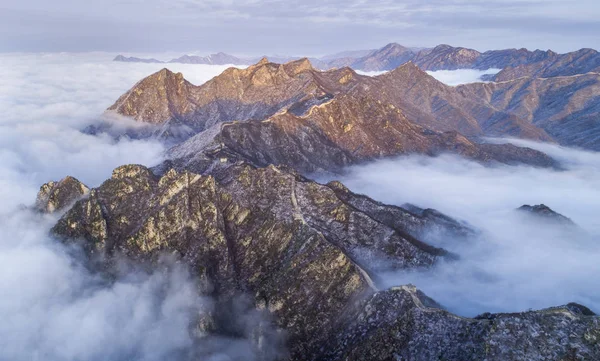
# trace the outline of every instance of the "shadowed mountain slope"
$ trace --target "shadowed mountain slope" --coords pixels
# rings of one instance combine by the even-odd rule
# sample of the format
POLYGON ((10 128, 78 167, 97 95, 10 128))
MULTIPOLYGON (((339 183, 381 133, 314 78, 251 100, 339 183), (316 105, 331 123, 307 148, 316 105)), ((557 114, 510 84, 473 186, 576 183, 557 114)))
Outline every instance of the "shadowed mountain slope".
POLYGON ((499 83, 476 83, 459 86, 457 90, 466 97, 470 99, 503 112, 509 113, 537 127, 542 129, 560 144, 594 150, 600 150, 600 74, 590 73, 588 74, 547 78, 532 78, 528 77, 499 83))

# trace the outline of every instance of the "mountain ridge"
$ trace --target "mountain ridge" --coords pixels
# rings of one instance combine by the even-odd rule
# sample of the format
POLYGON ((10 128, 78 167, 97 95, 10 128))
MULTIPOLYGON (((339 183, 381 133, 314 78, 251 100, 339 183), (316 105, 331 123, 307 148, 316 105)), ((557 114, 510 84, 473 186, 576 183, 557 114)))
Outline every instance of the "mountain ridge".
MULTIPOLYGON (((494 68, 502 70, 498 75, 488 77, 492 80, 499 81, 514 79, 526 75, 530 76, 543 77, 578 74, 600 71, 600 55, 596 50, 585 48, 576 51, 560 54, 550 50, 535 50, 531 51, 524 48, 513 49, 490 50, 483 52, 463 47, 455 47, 445 44, 426 49, 406 47, 396 43, 389 43, 381 48, 369 50, 347 51, 334 54, 310 58, 311 62, 318 68, 324 70, 348 66, 356 70, 365 71, 389 71, 409 61, 413 62, 425 71, 468 69, 486 70, 494 68)), ((260 57, 239 57, 221 52, 205 56, 186 55, 165 62, 152 59, 128 58, 120 54, 113 60, 122 61, 199 64, 238 65, 247 65, 256 63, 260 57)), ((276 62, 286 62, 298 59, 302 57, 289 57, 274 56, 268 57, 276 62)))
MULTIPOLYGON (((217 123, 229 123, 218 131, 234 153, 256 158, 256 154, 264 158, 255 164, 265 165, 266 158, 311 171, 328 168, 337 168, 363 160, 416 152, 431 155, 447 152, 456 153, 481 161, 523 162, 540 166, 551 166, 554 162, 539 152, 510 146, 485 145, 466 138, 501 134, 548 141, 552 140, 544 131, 510 113, 500 112, 488 105, 471 100, 460 94, 457 90, 438 81, 410 62, 401 65, 393 71, 374 77, 360 75, 348 67, 326 71, 316 70, 306 58, 283 64, 273 63, 264 58, 259 62, 245 69, 230 68, 202 85, 194 86, 184 80, 181 76, 164 69, 144 79, 126 93, 109 109, 143 122, 184 126, 192 130, 191 135, 212 129, 209 133, 215 135, 217 123), (294 157, 285 157, 270 151, 274 143, 289 150, 284 154, 298 154, 294 157), (317 157, 306 150, 320 148, 325 157, 317 157), (481 122, 481 116, 487 116, 488 122, 481 122)), ((203 140, 196 144, 209 145, 203 140)))
MULTIPOLYGON (((66 180, 51 185, 59 193, 66 190, 65 199, 80 198, 59 220, 51 231, 65 243, 79 242, 89 257, 100 260, 106 272, 113 272, 119 257, 159 264, 160 255, 165 251, 189 268, 196 277, 213 285, 206 290, 223 305, 246 294, 252 307, 269 314, 277 333, 286 332, 290 360, 386 360, 399 357, 424 361, 443 358, 453 361, 484 357, 490 361, 544 359, 590 359, 600 351, 600 318, 584 306, 574 304, 527 312, 482 315, 475 318, 465 318, 450 313, 414 286, 407 285, 378 290, 376 274, 379 267, 411 270, 431 266, 443 259, 454 260, 453 256, 422 241, 432 226, 450 234, 469 234, 473 231, 449 217, 431 211, 414 213, 401 207, 388 206, 354 194, 337 181, 322 185, 309 180, 291 170, 270 166, 263 168, 237 163, 204 175, 171 169, 159 176, 139 164, 117 167, 110 178, 83 198, 66 180), (526 347, 534 343, 542 347, 526 347)), ((262 345, 269 340, 263 322, 244 331, 257 348, 247 351, 260 354, 262 345)), ((204 335, 220 331, 219 315, 208 314, 195 326, 204 335)), ((41 209, 56 211, 43 203, 46 186, 39 197, 41 209)))

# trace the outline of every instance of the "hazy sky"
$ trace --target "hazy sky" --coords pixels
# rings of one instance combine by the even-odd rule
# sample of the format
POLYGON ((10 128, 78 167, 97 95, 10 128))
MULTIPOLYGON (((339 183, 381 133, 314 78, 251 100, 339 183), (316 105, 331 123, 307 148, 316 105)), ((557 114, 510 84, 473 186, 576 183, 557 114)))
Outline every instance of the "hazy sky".
POLYGON ((393 41, 410 46, 431 46, 443 43, 471 47, 481 50, 512 47, 549 48, 563 52, 585 47, 600 48, 600 1, 595 0, 369 0, 114 0, 0 0, 0 51, 92 51, 136 52, 195 51, 202 52, 223 51, 246 55, 274 54, 317 55, 351 49, 376 48, 393 41))

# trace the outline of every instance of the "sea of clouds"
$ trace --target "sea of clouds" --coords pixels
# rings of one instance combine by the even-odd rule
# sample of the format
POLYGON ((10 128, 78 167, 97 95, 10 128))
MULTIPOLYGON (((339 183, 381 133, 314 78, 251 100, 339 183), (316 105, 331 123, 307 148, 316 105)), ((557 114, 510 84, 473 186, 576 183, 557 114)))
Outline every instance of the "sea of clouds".
POLYGON ((437 210, 468 223, 480 231, 480 235, 470 240, 444 238, 430 241, 460 256, 458 261, 443 262, 431 270, 411 272, 389 272, 378 275, 382 280, 382 287, 412 283, 451 311, 466 316, 473 316, 485 312, 514 312, 563 305, 570 302, 579 302, 600 313, 600 289, 597 285, 600 274, 600 173, 600 154, 551 145, 513 140, 493 140, 497 142, 510 142, 542 150, 563 163, 564 170, 534 168, 526 166, 495 165, 491 167, 450 155, 435 157, 411 156, 377 161, 373 163, 348 169, 348 173, 340 179, 353 191, 365 194, 385 203, 399 205, 410 203, 437 210), (515 210, 523 204, 533 205, 542 203, 573 220, 579 228, 573 229, 552 224, 515 210))
POLYGON ((463 84, 478 82, 483 82, 482 77, 485 75, 494 75, 498 73, 502 69, 495 69, 491 69, 483 70, 469 69, 447 70, 431 71, 427 71, 427 73, 435 78, 439 81, 451 86, 455 86, 463 84))
MULTIPOLYGON (((247 340, 214 339, 199 346, 192 337, 193 320, 214 308, 212 300, 201 296, 195 283, 185 268, 173 265, 151 274, 134 269, 109 282, 86 268, 77 250, 65 246, 48 236, 49 228, 56 222, 57 216, 36 214, 28 208, 34 204, 38 189, 43 183, 70 175, 93 187, 110 177, 112 169, 122 164, 137 163, 152 166, 162 160, 163 145, 153 140, 114 139, 106 135, 95 136, 81 133, 81 129, 101 121, 101 115, 120 95, 142 78, 162 68, 162 64, 133 64, 111 62, 113 54, 93 53, 85 54, 0 54, 0 221, 0 360, 162 360, 174 357, 183 360, 193 356, 208 360, 223 360, 252 359, 252 350, 247 340)), ((169 64, 172 71, 182 71, 187 79, 194 83, 201 83, 225 70, 223 66, 169 64)))
MULTIPOLYGON (((192 356, 209 360, 252 359, 252 350, 247 340, 211 339, 197 347, 190 331, 194 319, 214 307, 213 300, 199 295, 198 286, 183 267, 175 265, 151 274, 134 269, 111 283, 88 270, 76 250, 65 246, 47 235, 57 216, 35 214, 30 208, 42 183, 72 175, 93 188, 109 177, 113 168, 130 162, 151 166, 161 161, 165 146, 154 140, 136 140, 81 133, 83 128, 103 121, 102 112, 138 80, 166 66, 182 73, 191 83, 200 84, 223 71, 228 66, 122 63, 111 61, 114 54, 97 53, 75 54, 0 54, 0 250, 0 360, 160 360, 173 357, 183 359, 192 356)), ((544 151, 563 162, 565 170, 510 166, 487 167, 456 157, 403 157, 351 168, 341 180, 354 190, 391 204, 411 203, 434 208, 466 221, 481 231, 481 236, 469 242, 443 238, 438 244, 459 255, 459 261, 443 263, 431 270, 411 273, 388 273, 380 275, 384 286, 413 283, 451 310, 467 316, 487 311, 514 311, 552 306, 576 300, 600 312, 600 290, 596 285, 600 270, 598 238, 600 234, 600 157, 595 153, 520 141, 544 151), (584 232, 569 233, 522 216, 513 210, 521 205, 544 203, 575 221, 584 232)), ((452 85, 479 79, 481 73, 451 73, 435 72, 431 74, 452 85)), ((252 319, 246 313, 239 318, 252 319)))

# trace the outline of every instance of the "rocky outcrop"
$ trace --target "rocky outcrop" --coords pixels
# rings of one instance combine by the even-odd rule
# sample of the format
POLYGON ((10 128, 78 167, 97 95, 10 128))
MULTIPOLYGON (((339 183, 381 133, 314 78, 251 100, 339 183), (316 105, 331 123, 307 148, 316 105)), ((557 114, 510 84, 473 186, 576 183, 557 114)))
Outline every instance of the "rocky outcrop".
POLYGON ((38 193, 35 207, 40 211, 46 213, 51 213, 63 210, 73 205, 76 201, 89 193, 89 188, 74 177, 68 176, 57 182, 53 181, 42 185, 38 193))
POLYGON ((454 361, 477 360, 501 361, 508 360, 595 360, 600 354, 600 319, 584 307, 572 304, 543 310, 509 314, 486 314, 474 319, 459 317, 442 310, 434 301, 412 286, 402 286, 374 294, 354 307, 337 326, 334 336, 329 342, 322 360, 413 360, 418 361, 443 360, 454 361))
POLYGON ((572 226, 576 226, 574 222, 569 218, 561 214, 556 212, 549 207, 543 204, 542 204, 532 206, 530 205, 524 205, 516 209, 528 213, 537 217, 557 223, 563 225, 572 226))

